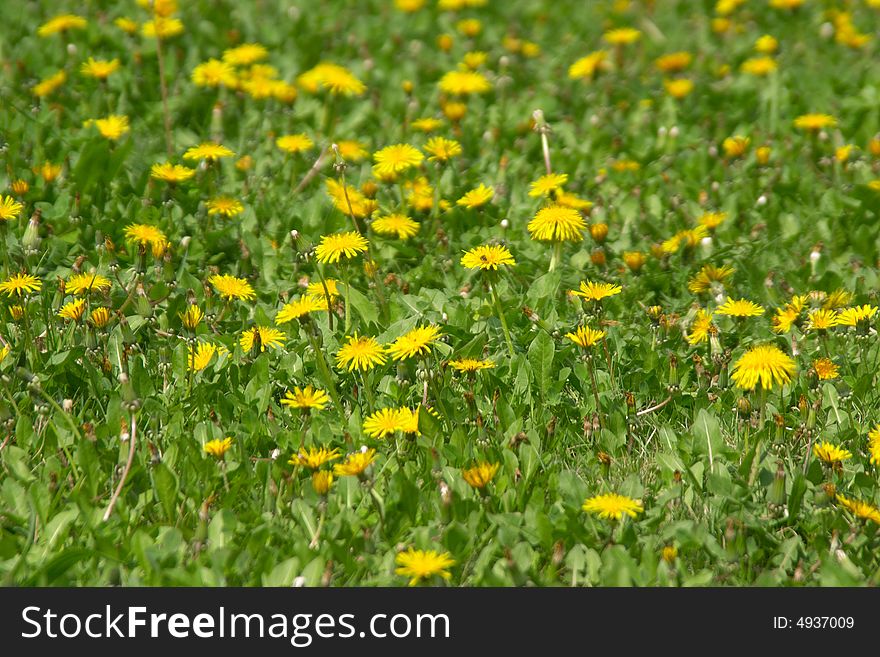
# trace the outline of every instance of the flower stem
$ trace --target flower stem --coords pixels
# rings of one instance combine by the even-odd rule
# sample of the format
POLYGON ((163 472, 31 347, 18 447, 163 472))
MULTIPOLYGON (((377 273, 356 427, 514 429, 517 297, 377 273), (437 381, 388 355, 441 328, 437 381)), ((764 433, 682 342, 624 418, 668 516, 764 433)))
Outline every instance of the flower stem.
POLYGON ((513 359, 515 354, 514 349, 506 319, 494 285, 491 281, 489 287, 498 316, 502 326, 503 331, 508 348, 511 359, 513 359))

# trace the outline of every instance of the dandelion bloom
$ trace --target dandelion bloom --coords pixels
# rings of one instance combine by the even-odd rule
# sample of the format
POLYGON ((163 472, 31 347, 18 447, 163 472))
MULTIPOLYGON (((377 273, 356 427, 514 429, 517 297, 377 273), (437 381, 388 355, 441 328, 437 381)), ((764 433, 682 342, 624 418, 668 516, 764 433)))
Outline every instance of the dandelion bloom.
POLYGON ((27 294, 41 290, 42 282, 37 277, 23 272, 12 275, 0 284, 0 293, 4 293, 9 297, 16 295, 20 297, 27 294))
POLYGON ((396 432, 403 429, 403 419, 400 409, 388 408, 383 408, 368 416, 363 423, 363 429, 366 434, 373 438, 383 438, 396 432))
POLYGON ((880 424, 877 424, 868 434, 869 444, 868 444, 870 455, 870 463, 874 465, 880 465, 880 424))
POLYGON ((109 60, 96 60, 91 56, 80 66, 80 71, 83 75, 97 79, 104 80, 120 68, 120 60, 116 58, 109 60))
POLYGON ((221 86, 233 88, 237 85, 238 79, 235 69, 229 63, 213 58, 205 62, 198 65, 193 69, 192 76, 192 80, 197 86, 208 87, 219 87, 221 86))
POLYGON ((183 33, 184 31, 184 25, 180 19, 171 16, 167 17, 157 16, 152 20, 145 22, 142 26, 142 33, 144 37, 151 38, 168 39, 183 33))
POLYGON ((427 141, 423 148, 425 152, 429 153, 429 160, 437 162, 446 162, 462 153, 462 148, 459 142, 441 137, 433 137, 427 141))
POLYGON ((582 504, 582 509, 587 512, 596 514, 601 518, 619 520, 625 514, 633 518, 644 511, 642 504, 637 500, 621 495, 614 493, 607 493, 609 494, 598 495, 588 499, 582 504))
POLYGON ((763 307, 749 300, 743 299, 735 300, 729 297, 727 301, 716 309, 716 314, 721 315, 725 315, 735 317, 750 317, 763 315, 765 311, 763 307))
POLYGON ((241 202, 236 199, 229 197, 217 197, 207 201, 206 204, 208 215, 221 215, 230 218, 238 215, 243 212, 244 208, 241 202))
POLYGON ((195 146, 191 147, 184 153, 183 158, 187 160, 196 161, 202 160, 213 161, 223 158, 233 157, 235 154, 231 149, 221 144, 214 142, 203 142, 195 146))
POLYGON ((813 362, 813 368, 819 380, 830 380, 838 377, 839 373, 839 367, 832 361, 828 358, 824 357, 818 359, 813 362))
POLYGON ((291 408, 308 410, 309 409, 323 410, 329 402, 329 398, 326 392, 322 390, 313 388, 310 384, 304 388, 294 387, 293 391, 287 391, 284 398, 280 399, 281 404, 291 408))
POLYGON ((752 390, 759 382, 763 388, 769 390, 776 384, 783 385, 791 381, 796 369, 795 362, 774 344, 757 346, 748 351, 735 363, 731 377, 739 388, 752 390))
POLYGON ((456 563, 448 552, 439 553, 433 550, 416 550, 410 546, 408 550, 397 554, 396 561, 399 567, 394 571, 398 574, 411 578, 409 585, 414 586, 422 580, 437 575, 447 580, 451 578, 451 574, 448 569, 456 563))
POLYGON ((36 96, 40 98, 50 95, 53 93, 66 81, 67 77, 64 70, 60 70, 54 74, 43 79, 32 88, 32 93, 36 96))
POLYGON ((83 299, 77 299, 62 306, 58 312, 58 316, 73 321, 78 322, 82 317, 85 311, 86 301, 83 299))
POLYGON ((204 451, 214 457, 219 459, 224 457, 226 452, 232 447, 233 442, 231 437, 227 437, 223 439, 215 439, 207 442, 204 446, 204 451))
POLYGON ((296 79, 299 85, 311 93, 315 93, 321 89, 325 89, 336 95, 354 96, 363 94, 367 87, 350 71, 344 67, 333 63, 323 62, 302 74, 296 79))
POLYGON ((348 216, 352 216, 358 218, 366 217, 370 215, 377 209, 378 205, 376 201, 365 196, 351 185, 344 186, 333 178, 328 178, 326 181, 327 192, 337 210, 348 216))
POLYGON ((666 92, 672 97, 676 99, 682 99, 689 95, 694 90, 694 84, 692 80, 685 78, 677 78, 675 79, 667 79, 663 81, 663 85, 666 92))
POLYGON ((498 462, 490 464, 486 462, 481 462, 476 465, 468 469, 462 470, 462 477, 470 486, 476 489, 482 489, 488 485, 494 477, 500 466, 498 462))
POLYGON ((827 463, 834 464, 852 458, 851 452, 840 447, 832 443, 825 441, 814 446, 813 451, 817 458, 827 463))
POLYGON ((416 148, 408 144, 397 144, 385 147, 373 154, 373 158, 376 163, 375 169, 380 175, 394 176, 411 168, 420 165, 425 156, 416 148))
POLYGON ((189 305, 185 311, 178 314, 184 327, 192 331, 196 329, 204 317, 203 311, 196 305, 189 305))
POLYGON ((321 237, 321 241, 315 249, 315 254, 318 260, 323 263, 337 263, 342 257, 349 258, 353 258, 359 253, 365 252, 368 247, 368 241, 361 235, 353 230, 348 232, 337 233, 321 237))
POLYGON ((97 119, 92 122, 102 136, 107 139, 116 140, 130 131, 129 118, 124 115, 111 115, 101 119, 97 119))
POLYGON ((793 124, 796 128, 809 131, 817 131, 821 129, 835 127, 838 121, 832 116, 827 114, 806 114, 798 117, 794 120, 793 124))
POLYGON ((169 243, 163 231, 154 226, 143 224, 129 224, 125 230, 125 236, 128 241, 143 247, 150 247, 154 256, 159 257, 165 250, 169 243))
POLYGON ((88 322, 98 329, 105 327, 109 323, 111 316, 111 312, 109 308, 105 307, 98 307, 91 311, 88 322))
POLYGON ((0 196, 0 221, 10 221, 16 219, 20 216, 23 206, 20 202, 16 201, 13 197, 7 196, 0 196))
POLYGON ((348 455, 343 463, 334 466, 334 474, 338 476, 360 476, 375 459, 376 450, 372 448, 366 450, 353 453, 348 455))
POLYGON ((778 66, 777 62, 771 57, 763 56, 750 58, 746 60, 741 64, 740 71, 758 77, 766 76, 777 70, 778 66))
POLYGON ((655 65, 658 70, 664 73, 674 73, 682 71, 690 65, 692 61, 692 56, 690 52, 684 51, 680 51, 667 54, 660 57, 655 60, 655 65))
POLYGON ((188 366, 191 370, 198 372, 203 370, 208 366, 216 354, 218 356, 227 352, 226 348, 209 342, 200 342, 194 347, 190 346, 188 350, 188 366))
POLYGON ((245 279, 226 274, 214 274, 208 280, 222 298, 229 300, 235 299, 242 300, 248 300, 255 299, 256 295, 254 290, 250 283, 245 279))
POLYGON ((568 69, 568 77, 571 79, 592 79, 596 73, 606 66, 607 57, 608 53, 602 49, 591 53, 575 61, 568 69))
POLYGON ((583 239, 582 231, 587 227, 579 211, 556 204, 541 208, 530 222, 527 228, 533 240, 556 242, 570 241, 577 242, 583 239))
POLYGON ((86 19, 80 16, 69 14, 63 14, 55 16, 38 27, 37 34, 41 37, 45 37, 65 32, 74 29, 84 29, 87 24, 86 19))
POLYGON ((372 337, 360 337, 356 334, 347 338, 347 342, 341 347, 336 356, 336 366, 340 369, 347 367, 349 372, 355 369, 366 371, 378 365, 383 365, 386 361, 383 347, 372 337))
POLYGON ((401 360, 418 355, 426 355, 430 353, 431 345, 442 336, 439 327, 432 325, 424 325, 416 328, 399 337, 388 346, 387 350, 394 360, 401 360))
POLYGON ((292 456, 288 463, 292 465, 297 465, 306 467, 315 471, 324 464, 336 459, 340 458, 339 448, 328 449, 323 447, 320 448, 310 447, 308 451, 302 451, 292 456))
POLYGON ((274 322, 277 326, 304 317, 313 312, 318 311, 327 310, 328 306, 326 298, 306 295, 284 305, 280 311, 276 314, 274 322))
POLYGON ((358 162, 368 157, 369 153, 361 142, 354 140, 341 140, 336 143, 340 156, 345 160, 351 162, 358 162))
POLYGON ((327 296, 331 300, 340 296, 340 292, 338 288, 338 281, 334 279, 329 278, 322 281, 317 281, 309 284, 306 289, 306 295, 313 297, 317 297, 327 302, 327 296))
POLYGON ((282 347, 286 338, 282 332, 276 329, 264 326, 256 326, 243 332, 239 341, 243 351, 247 353, 251 351, 256 343, 259 343, 260 352, 264 352, 267 347, 274 348, 282 347))
POLYGON ((695 345, 707 340, 709 336, 716 333, 717 329, 712 322, 713 314, 699 308, 688 332, 685 337, 689 345, 695 345))
POLYGON ((861 323, 865 323, 876 315, 878 308, 875 306, 867 305, 858 306, 841 310, 837 315, 837 320, 839 325, 850 326, 856 326, 861 323))
POLYGON ((65 283, 65 290, 70 293, 76 295, 86 294, 93 291, 104 292, 110 289, 111 285, 111 281, 107 277, 94 273, 79 273, 71 276, 65 283))
POLYGON ((332 472, 319 470, 312 473, 312 485, 313 489, 318 495, 325 496, 329 491, 332 485, 334 478, 332 472))
POLYGON ((732 158, 742 157, 746 152, 750 143, 750 138, 742 135, 735 135, 725 139, 722 143, 722 147, 727 157, 732 158))
POLYGON ((308 150, 314 146, 314 142, 304 133, 292 134, 284 135, 276 139, 276 146, 287 153, 294 154, 308 150))
POLYGON ((491 90, 491 85, 488 79, 482 74, 475 71, 463 70, 449 71, 443 75, 439 83, 440 89, 446 93, 453 95, 462 95, 481 94, 491 90))
POLYGON ((560 189, 568 181, 568 174, 547 174, 530 183, 530 190, 527 194, 531 197, 540 197, 550 195, 560 189))
POLYGON ((471 209, 479 207, 491 201, 495 193, 494 188, 485 185, 481 183, 479 186, 469 191, 463 196, 457 200, 456 204, 471 209))
POLYGON ((838 313, 834 310, 818 309, 808 313, 808 321, 806 328, 810 330, 825 331, 839 324, 838 313))
POLYGON ((589 348, 595 345, 607 335, 606 331, 598 330, 585 326, 581 326, 576 329, 575 333, 568 333, 564 336, 582 348, 589 348))
POLYGON ((240 45, 226 50, 222 54, 223 61, 234 66, 246 66, 262 60, 268 57, 268 51, 262 44, 256 43, 244 43, 240 45))
POLYGON ((590 281, 583 282, 582 280, 578 290, 570 290, 570 293, 589 301, 598 301, 619 294, 622 290, 621 286, 615 284, 590 281))
POLYGON ((647 256, 645 253, 638 251, 625 251, 622 256, 625 265, 633 272, 639 272, 647 261, 647 256))
POLYGON ((631 44, 639 40, 642 34, 639 30, 632 28, 625 27, 610 30, 604 33, 603 38, 606 42, 612 45, 624 45, 631 44))
POLYGON ((422 132, 429 133, 438 130, 443 124, 442 120, 432 117, 424 117, 426 118, 421 118, 414 121, 410 124, 413 129, 422 132))
POLYGON ((483 360, 468 358, 463 358, 455 360, 449 361, 448 365, 458 372, 472 373, 484 369, 490 369, 495 367, 495 363, 490 360, 483 360))
POLYGON ((370 224, 373 231, 382 235, 398 237, 398 239, 405 240, 416 235, 419 230, 419 224, 408 216, 397 213, 393 213, 376 219, 370 224))
POLYGON ((836 494, 836 499, 839 503, 860 519, 871 520, 880 525, 880 509, 868 503, 858 500, 850 499, 840 494, 836 494))
POLYGON ((697 223, 710 229, 716 228, 727 219, 728 215, 726 212, 707 212, 697 218, 697 223))
POLYGON ((45 162, 33 170, 47 183, 53 182, 62 172, 62 165, 49 162, 45 162))
POLYGON ((500 245, 481 245, 466 252, 461 259, 460 264, 470 269, 496 270, 502 265, 516 265, 515 261, 508 249, 500 245))
POLYGON ((160 180, 171 183, 183 182, 191 178, 195 175, 196 171, 182 165, 173 164, 167 163, 158 163, 151 166, 151 177, 160 180))

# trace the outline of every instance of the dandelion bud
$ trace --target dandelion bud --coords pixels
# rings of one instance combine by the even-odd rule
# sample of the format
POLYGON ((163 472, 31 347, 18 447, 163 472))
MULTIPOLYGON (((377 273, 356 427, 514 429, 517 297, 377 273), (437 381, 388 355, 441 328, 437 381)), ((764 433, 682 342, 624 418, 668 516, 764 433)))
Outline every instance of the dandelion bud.
POLYGON ((607 224, 603 223, 599 223, 590 225, 589 229, 591 236, 596 242, 600 244, 604 242, 607 237, 609 229, 607 224))
POLYGON ((448 34, 443 34, 437 37, 437 45, 441 50, 445 52, 449 52, 453 45, 453 37, 448 34))
POLYGON ((504 69, 508 68, 510 60, 508 59, 510 58, 505 55, 499 58, 499 68, 504 69))
POLYGON ((414 87, 412 81, 408 80, 404 80, 401 86, 404 92, 408 95, 412 94, 414 87))
MULTIPOLYGON (((876 136, 870 140, 868 145, 868 149, 872 156, 876 157, 880 157, 880 136, 876 136)), ((15 188, 13 182, 13 191, 15 188)))
POLYGON ((333 480, 333 475, 330 471, 322 470, 318 470, 313 473, 312 478, 312 485, 313 489, 318 495, 325 496, 327 495, 331 487, 333 480))
POLYGON ((663 561, 670 565, 674 563, 678 555, 678 549, 674 546, 665 546, 663 549, 661 554, 663 561))
POLYGON ((718 153, 718 148, 714 145, 710 145, 707 151, 710 157, 717 157, 718 153))
POLYGON ((829 137, 829 136, 827 132, 823 130, 821 130, 818 134, 818 139, 821 141, 827 141, 829 137))
POLYGON ((26 180, 20 179, 16 179, 11 184, 11 188, 14 194, 18 196, 24 196, 29 190, 29 184, 26 180))
POLYGON ((752 409, 751 404, 748 398, 744 397, 740 397, 737 401, 736 407, 738 412, 742 415, 749 415, 752 409))
POLYGON ((606 256, 604 251, 600 247, 591 253, 591 260, 592 264, 600 267, 606 265, 606 256))
POLYGON ((784 465, 782 461, 778 461, 775 476, 768 489, 767 498, 768 504, 772 507, 781 507, 785 502, 785 481, 786 479, 784 465))
POLYGON ((444 506, 450 505, 452 501, 452 494, 450 489, 448 485, 445 481, 441 481, 439 486, 440 490, 441 501, 444 506))

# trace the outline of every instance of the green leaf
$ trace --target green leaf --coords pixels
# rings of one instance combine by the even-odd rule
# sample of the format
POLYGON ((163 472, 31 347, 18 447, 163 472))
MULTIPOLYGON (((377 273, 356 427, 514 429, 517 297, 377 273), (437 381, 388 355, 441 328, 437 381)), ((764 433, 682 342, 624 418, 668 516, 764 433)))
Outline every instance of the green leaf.
POLYGON ((178 491, 178 483, 175 475, 166 464, 161 462, 153 468, 152 473, 157 495, 167 520, 171 520, 176 514, 178 491))
POLYGON ((555 350, 554 344, 552 338, 545 331, 540 331, 529 347, 528 353, 529 363, 531 367, 534 380, 542 396, 546 396, 551 383, 551 373, 555 350))

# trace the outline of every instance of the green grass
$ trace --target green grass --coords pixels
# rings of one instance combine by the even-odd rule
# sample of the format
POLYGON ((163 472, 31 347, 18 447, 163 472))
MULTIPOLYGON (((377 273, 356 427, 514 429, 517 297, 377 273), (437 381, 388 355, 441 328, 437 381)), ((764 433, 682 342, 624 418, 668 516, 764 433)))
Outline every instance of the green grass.
MULTIPOLYGON (((180 4, 185 33, 161 42, 174 162, 191 146, 216 138, 237 154, 175 186, 149 178, 151 165, 168 160, 156 40, 124 33, 112 21, 125 14, 143 24, 149 13, 128 2, 3 3, 0 13, 1 194, 18 178, 29 182, 20 217, 0 222, 2 280, 22 270, 42 279, 42 288, 25 299, 0 295, 0 335, 10 351, 0 362, 0 582, 16 585, 289 585, 300 575, 308 585, 405 585, 409 578, 395 573, 397 553, 411 546, 451 554, 449 585, 876 585, 880 579, 877 522, 855 517, 829 491, 878 506, 880 489, 867 433, 877 424, 877 317, 855 329, 807 330, 807 314, 841 288, 852 295, 843 305, 878 304, 878 159, 869 142, 880 129, 880 79, 875 38, 859 49, 838 42, 829 3, 811 0, 793 12, 752 0, 733 11, 726 31, 713 32, 714 2, 502 2, 441 12, 433 0, 413 15, 397 11, 392 0, 324 3, 200 1, 180 4), (468 98, 465 117, 433 133, 459 141, 464 153, 442 168, 427 160, 392 184, 377 182, 378 216, 403 210, 420 223, 420 233, 406 242, 365 231, 378 272, 368 276, 363 254, 337 265, 317 263, 311 248, 326 234, 357 228, 328 198, 324 179, 340 177, 330 157, 301 185, 321 152, 335 140, 359 140, 370 154, 396 142, 423 147, 429 136, 410 127, 417 117, 443 117, 439 79, 475 49, 488 54, 481 69, 492 90, 468 98), (594 202, 585 222, 609 225, 607 240, 565 243, 558 266, 548 272, 554 246, 530 239, 526 226, 546 200, 528 196, 529 184, 546 172, 540 136, 531 122, 534 110, 544 111, 553 171, 568 174, 565 190, 594 202), (194 67, 243 42, 261 42, 280 78, 299 87, 296 101, 258 100, 241 91, 199 87, 190 80, 194 67), (364 375, 334 367, 348 329, 388 344, 419 324, 436 324, 444 334, 427 356, 379 365, 364 375), (272 326, 277 311, 321 276, 350 283, 332 310, 283 325, 284 347, 244 354, 238 338, 253 325, 272 326), (302 445, 377 452, 364 477, 337 477, 325 499, 313 490, 309 470, 287 463, 302 445), (729 375, 747 348, 773 342, 798 364, 793 381, 762 394, 738 389, 729 375), (324 60, 348 67, 368 88, 352 99, 307 91, 295 78, 324 60), (765 314, 740 321, 716 315, 717 340, 690 345, 686 339, 697 308, 715 310, 728 294, 763 305, 765 314), (497 274, 495 305, 485 277, 459 265, 463 251, 485 243, 505 244, 517 262, 497 274), (90 294, 80 323, 56 316, 73 297, 60 287, 76 267, 109 277, 110 292, 90 294), (369 438, 362 422, 378 408, 419 407, 419 433, 369 438), (686 71, 695 91, 678 102, 665 93, 656 57, 684 49, 694 56, 686 71), (610 491, 641 500, 643 512, 615 523, 583 512, 584 499, 610 491), (728 213, 709 240, 661 253, 661 243, 713 211, 728 213), (285 392, 306 385, 337 392, 339 401, 307 415, 279 404, 285 392), (777 73, 759 78, 739 71, 763 33, 778 38, 777 73), (404 184, 423 174, 450 205, 435 213, 408 208, 404 184), (170 241, 160 258, 126 241, 125 228, 134 223, 157 226, 170 241), (207 280, 216 272, 248 279, 257 299, 225 303, 207 280), (623 287, 597 310, 567 293, 589 279, 623 287), (736 269, 724 285, 694 295, 687 283, 706 263, 736 269), (807 295, 806 308, 790 333, 774 334, 770 318, 796 295, 807 295), (569 65, 603 47, 609 66, 592 80, 569 79, 569 65), (82 29, 39 38, 36 28, 62 10, 88 18, 82 29), (83 123, 112 114, 128 115, 132 131, 113 142, 83 123), (187 348, 197 340, 227 348, 199 373, 187 367, 187 348), (564 337, 582 323, 607 330, 606 342, 586 352, 564 337), (79 67, 89 56, 122 62, 105 84, 83 76, 79 67), (813 135, 792 127, 795 117, 812 112, 834 115, 838 126, 813 135), (241 200, 245 211, 233 219, 208 215, 204 201, 221 194, 241 200), (808 447, 826 439, 852 452, 839 468, 823 464, 808 447), (604 30, 624 25, 641 30, 641 40, 617 50, 601 41, 604 30), (501 466, 481 494, 460 473, 480 461, 501 466), (477 210, 454 201, 480 183, 495 187, 495 200, 477 210), (305 132, 316 145, 304 154, 285 155, 274 138, 305 132), (471 377, 454 372, 449 359, 490 358, 496 365, 471 377), (32 85, 63 68, 67 81, 43 99, 32 94, 32 85), (826 354, 839 366, 839 377, 817 382, 811 363, 826 354), (206 315, 194 335, 178 317, 192 300, 206 315), (736 134, 750 139, 743 157, 725 157, 722 142, 736 134), (208 440, 233 438, 222 463, 203 451, 208 440), (85 320, 98 305, 114 313, 106 328, 95 329, 85 320), (643 251, 648 261, 636 274, 623 264, 624 251, 643 251), (33 170, 46 161, 62 165, 61 176, 49 183, 33 170), (511 35, 541 47, 533 58, 511 50, 511 35), (463 17, 481 20, 481 33, 467 38, 456 27, 463 17), (838 146, 856 146, 846 163, 834 158, 838 146), (634 172, 613 168, 622 159, 640 164, 634 172), (454 42, 447 53, 436 40, 448 32, 454 42), (246 171, 234 165, 243 154, 254 159, 246 171), (758 163, 759 146, 770 146, 769 161, 758 163), (512 337, 510 355, 498 309, 512 337)), ((849 3, 858 32, 876 34, 880 13, 865 3, 849 3)), ((348 185, 373 182, 370 157, 344 168, 348 185)))

